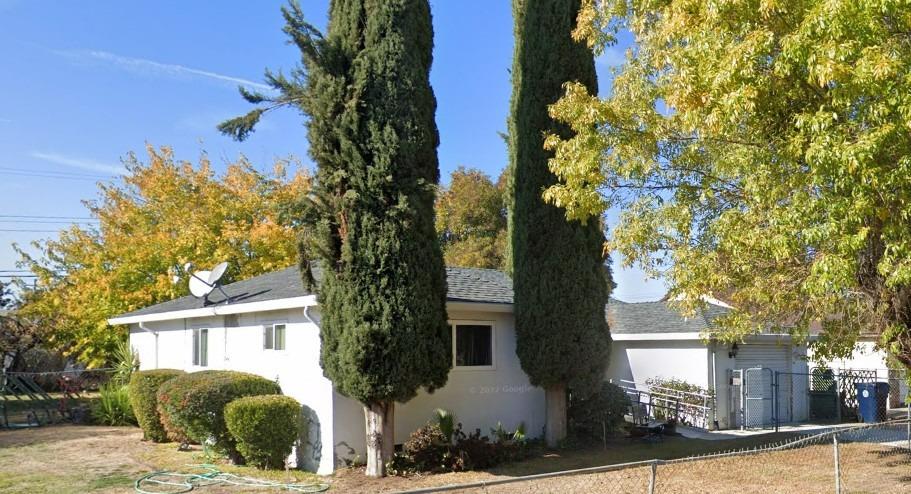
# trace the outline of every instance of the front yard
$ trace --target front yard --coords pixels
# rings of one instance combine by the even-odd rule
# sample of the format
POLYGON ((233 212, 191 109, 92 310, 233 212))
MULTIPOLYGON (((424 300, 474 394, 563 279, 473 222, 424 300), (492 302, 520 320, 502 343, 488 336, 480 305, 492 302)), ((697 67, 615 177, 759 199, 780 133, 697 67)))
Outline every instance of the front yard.
MULTIPOLYGON (((141 433, 138 428, 60 425, 28 429, 0 431, 0 493, 82 493, 86 492, 113 493, 133 492, 133 482, 142 475, 157 470, 175 470, 188 471, 187 465, 205 463, 206 459, 198 447, 187 452, 178 452, 175 444, 155 444, 141 441, 141 433)), ((344 469, 332 476, 323 478, 296 470, 267 472, 219 463, 221 470, 239 475, 296 483, 329 483, 331 492, 389 492, 455 483, 461 483, 657 458, 670 459, 726 449, 747 447, 786 437, 769 435, 728 441, 708 441, 669 437, 654 443, 637 440, 618 439, 605 450, 601 448, 579 448, 541 453, 526 461, 506 465, 484 472, 468 472, 379 479, 368 479, 356 468, 344 469)), ((198 489, 199 493, 244 492, 241 488, 210 486, 198 489)))

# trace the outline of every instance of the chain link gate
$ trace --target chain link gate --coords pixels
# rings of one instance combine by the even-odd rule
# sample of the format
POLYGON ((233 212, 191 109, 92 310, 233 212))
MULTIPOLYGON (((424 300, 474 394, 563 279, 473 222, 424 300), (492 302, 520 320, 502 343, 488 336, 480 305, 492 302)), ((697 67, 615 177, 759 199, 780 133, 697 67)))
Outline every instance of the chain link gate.
POLYGON ((774 423, 773 404, 773 386, 774 378, 772 369, 762 368, 743 369, 743 383, 741 387, 742 397, 741 401, 743 414, 742 428, 763 428, 774 423))

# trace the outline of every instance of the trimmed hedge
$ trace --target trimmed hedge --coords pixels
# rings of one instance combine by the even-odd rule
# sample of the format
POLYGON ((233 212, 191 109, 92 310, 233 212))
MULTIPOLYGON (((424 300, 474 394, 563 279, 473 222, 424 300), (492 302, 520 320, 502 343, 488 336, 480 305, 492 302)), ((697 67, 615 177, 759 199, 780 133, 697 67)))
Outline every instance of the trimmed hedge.
POLYGON ((144 439, 150 440, 154 442, 165 442, 169 439, 160 418, 157 407, 157 394, 162 384, 180 375, 185 374, 184 371, 173 369, 154 369, 156 370, 139 371, 133 372, 129 384, 129 397, 136 420, 143 431, 144 439))
POLYGON ((214 442, 215 450, 230 457, 236 464, 242 464, 243 458, 236 449, 236 442, 227 429, 224 418, 225 405, 238 398, 248 396, 282 394, 279 384, 262 377, 244 372, 211 370, 191 373, 174 378, 162 385, 157 396, 158 402, 158 409, 162 417, 162 422, 172 429, 184 432, 189 439, 201 443, 211 438, 214 442))
POLYGON ((284 461, 292 451, 292 446, 300 434, 301 406, 299 402, 290 397, 279 395, 241 397, 229 403, 225 409, 225 422, 230 433, 236 441, 236 448, 248 463, 259 468, 280 469, 284 467, 284 461))

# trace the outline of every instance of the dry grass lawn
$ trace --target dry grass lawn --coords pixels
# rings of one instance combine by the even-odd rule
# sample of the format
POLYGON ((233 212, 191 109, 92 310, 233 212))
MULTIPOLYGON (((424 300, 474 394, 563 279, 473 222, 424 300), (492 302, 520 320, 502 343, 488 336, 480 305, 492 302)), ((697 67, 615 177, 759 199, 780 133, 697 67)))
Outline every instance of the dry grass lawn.
MULTIPOLYGON (((160 445, 141 441, 141 433, 135 428, 84 426, 52 426, 0 432, 0 493, 132 493, 135 479, 148 472, 165 469, 188 471, 187 465, 206 462, 201 450, 178 452, 173 444, 160 445)), ((705 441, 670 438, 656 444, 619 440, 605 450, 600 448, 546 452, 528 460, 481 472, 470 472, 377 479, 367 479, 358 468, 344 469, 332 476, 324 478, 298 471, 265 472, 219 463, 219 468, 226 472, 285 482, 321 482, 330 484, 330 492, 378 493, 510 478, 525 475, 656 458, 672 459, 729 448, 737 448, 784 438, 780 435, 732 441, 705 441)), ((656 493, 730 492, 737 493, 828 493, 834 491, 832 446, 822 445, 797 450, 659 466, 656 493)), ((911 459, 906 452, 867 444, 843 444, 841 465, 844 473, 844 492, 911 492, 911 459)), ((613 472, 571 476, 486 487, 475 492, 508 493, 583 492, 644 493, 648 484, 648 467, 613 472)), ((198 489, 201 494, 250 492, 237 487, 210 486, 198 489)))
MULTIPOLYGON (((692 493, 785 494, 828 494, 835 491, 833 447, 829 444, 784 451, 744 456, 735 456, 718 459, 691 461, 658 466, 655 492, 663 494, 692 493)), ((871 444, 858 443, 841 445, 842 493, 911 493, 911 457, 907 451, 871 444)), ((591 492, 610 494, 641 494, 647 492, 650 472, 650 466, 610 472, 551 478, 528 482, 520 482, 491 486, 470 491, 494 494, 518 493, 591 492)))

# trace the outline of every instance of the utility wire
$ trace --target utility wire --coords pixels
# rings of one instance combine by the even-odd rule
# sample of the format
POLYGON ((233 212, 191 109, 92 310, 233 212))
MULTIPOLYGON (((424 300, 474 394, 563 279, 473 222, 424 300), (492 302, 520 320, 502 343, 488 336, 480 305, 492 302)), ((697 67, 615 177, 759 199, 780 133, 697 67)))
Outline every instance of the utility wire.
POLYGON ((24 229, 0 229, 0 232, 10 232, 33 233, 58 233, 62 230, 46 230, 24 229))
POLYGON ((97 221, 97 218, 87 217, 65 216, 58 216, 36 215, 8 215, 0 214, 0 218, 20 218, 43 219, 55 219, 78 220, 92 220, 97 221))
POLYGON ((6 167, 0 167, 0 171, 3 171, 13 173, 43 173, 68 176, 88 178, 110 178, 110 175, 93 174, 72 172, 56 170, 38 169, 30 169, 6 167))
POLYGON ((72 180, 91 181, 95 182, 105 180, 108 178, 93 178, 73 176, 68 176, 44 174, 17 172, 0 171, 0 175, 6 175, 36 178, 61 179, 66 180, 72 180))
POLYGON ((0 219, 0 223, 13 223, 36 224, 90 224, 91 222, 87 220, 78 221, 66 220, 16 220, 0 219))

